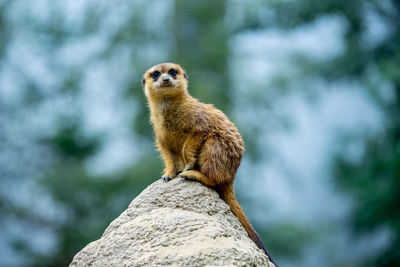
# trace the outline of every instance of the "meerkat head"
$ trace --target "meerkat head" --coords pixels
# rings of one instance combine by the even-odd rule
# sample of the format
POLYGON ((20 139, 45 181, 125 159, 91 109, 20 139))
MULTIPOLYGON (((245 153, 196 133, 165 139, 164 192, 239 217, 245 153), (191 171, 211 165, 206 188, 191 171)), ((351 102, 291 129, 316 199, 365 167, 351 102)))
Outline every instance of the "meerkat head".
POLYGON ((187 90, 187 76, 185 72, 178 64, 170 63, 163 63, 154 66, 147 70, 143 76, 142 83, 147 97, 152 96, 172 96, 177 95, 187 90))

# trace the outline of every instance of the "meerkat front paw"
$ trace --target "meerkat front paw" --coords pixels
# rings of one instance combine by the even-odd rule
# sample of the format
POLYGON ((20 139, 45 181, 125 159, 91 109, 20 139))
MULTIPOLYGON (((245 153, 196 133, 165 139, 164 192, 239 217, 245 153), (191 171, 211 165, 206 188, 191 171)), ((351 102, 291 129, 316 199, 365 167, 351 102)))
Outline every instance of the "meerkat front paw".
POLYGON ((169 181, 177 177, 177 174, 175 173, 167 173, 165 174, 160 178, 165 181, 169 181))
POLYGON ((161 178, 162 180, 167 181, 171 180, 170 176, 167 175, 163 175, 161 178))

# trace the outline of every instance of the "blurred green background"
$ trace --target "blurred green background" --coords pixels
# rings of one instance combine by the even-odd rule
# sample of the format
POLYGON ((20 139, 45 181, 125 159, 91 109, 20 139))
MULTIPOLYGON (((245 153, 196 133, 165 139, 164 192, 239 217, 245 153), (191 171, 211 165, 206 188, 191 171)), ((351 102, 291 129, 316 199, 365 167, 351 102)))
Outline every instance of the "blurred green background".
POLYGON ((161 176, 162 163, 154 148, 147 106, 140 81, 142 73, 152 65, 166 61, 180 63, 189 75, 189 92, 203 102, 212 103, 230 116, 244 136, 247 149, 235 183, 239 201, 279 266, 400 266, 400 0, 292 0, 284 1, 238 0, 168 1, 32 0, 0 0, 0 266, 68 266, 74 254, 88 243, 99 238, 107 225, 123 211, 137 194, 161 176))

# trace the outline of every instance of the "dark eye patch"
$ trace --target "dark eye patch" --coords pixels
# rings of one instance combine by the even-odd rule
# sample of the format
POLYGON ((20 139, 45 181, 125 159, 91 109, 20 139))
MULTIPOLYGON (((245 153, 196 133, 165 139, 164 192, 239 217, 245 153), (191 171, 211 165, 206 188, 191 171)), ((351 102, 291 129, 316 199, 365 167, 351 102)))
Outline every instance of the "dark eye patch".
POLYGON ((161 73, 160 72, 156 70, 157 71, 153 71, 150 75, 155 81, 158 79, 161 73))
POLYGON ((176 69, 172 68, 168 71, 169 75, 170 75, 174 78, 176 78, 176 76, 178 73, 178 71, 176 69))

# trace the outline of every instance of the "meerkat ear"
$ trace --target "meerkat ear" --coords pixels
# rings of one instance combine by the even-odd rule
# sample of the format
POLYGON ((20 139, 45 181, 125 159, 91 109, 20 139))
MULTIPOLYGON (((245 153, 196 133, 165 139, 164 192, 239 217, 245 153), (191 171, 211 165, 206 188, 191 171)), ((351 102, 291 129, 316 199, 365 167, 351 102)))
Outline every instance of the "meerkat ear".
POLYGON ((184 78, 186 78, 187 80, 188 77, 186 73, 182 73, 184 74, 184 78))
POLYGON ((144 89, 145 96, 148 97, 148 95, 147 88, 145 86, 146 80, 144 77, 142 80, 142 85, 144 89))

